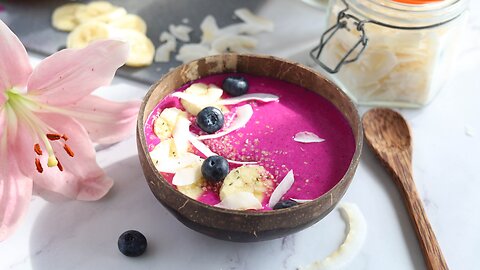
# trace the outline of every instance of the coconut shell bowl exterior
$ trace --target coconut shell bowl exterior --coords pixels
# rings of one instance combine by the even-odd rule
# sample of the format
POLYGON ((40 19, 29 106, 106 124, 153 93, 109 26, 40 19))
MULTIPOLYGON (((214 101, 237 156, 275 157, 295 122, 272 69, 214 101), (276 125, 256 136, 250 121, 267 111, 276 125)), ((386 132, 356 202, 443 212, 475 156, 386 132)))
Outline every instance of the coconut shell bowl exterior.
POLYGON ((362 147, 363 137, 361 122, 357 110, 349 98, 335 85, 313 70, 295 63, 273 57, 246 55, 225 54, 199 59, 178 67, 162 77, 157 83, 152 86, 146 96, 140 109, 137 126, 137 143, 139 159, 147 182, 152 192, 162 205, 166 208, 181 222, 191 229, 218 239, 241 242, 252 242, 279 238, 297 232, 314 224, 331 212, 342 197, 350 184, 358 164, 362 147), (349 122, 356 141, 356 148, 348 169, 342 179, 329 191, 315 200, 285 209, 269 211, 247 211, 229 210, 206 205, 188 197, 176 190, 172 185, 168 183, 156 169, 149 156, 148 149, 144 133, 144 125, 148 117, 157 104, 167 95, 188 82, 210 75, 230 72, 237 72, 270 77, 293 83, 313 91, 331 101, 349 122))

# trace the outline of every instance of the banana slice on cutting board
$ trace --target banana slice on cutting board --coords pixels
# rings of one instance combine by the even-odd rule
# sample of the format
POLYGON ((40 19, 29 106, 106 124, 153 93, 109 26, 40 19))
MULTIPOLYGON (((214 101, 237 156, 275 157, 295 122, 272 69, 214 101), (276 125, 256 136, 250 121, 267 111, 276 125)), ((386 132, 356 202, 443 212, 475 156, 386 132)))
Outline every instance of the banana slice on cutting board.
POLYGON ((108 23, 127 14, 127 11, 123 8, 115 6, 108 2, 104 1, 96 1, 90 3, 86 5, 86 7, 82 9, 78 9, 75 13, 75 17, 80 23, 84 23, 90 21, 99 21, 103 22, 108 23))
POLYGON ((67 37, 67 48, 73 48, 77 49, 86 47, 90 43, 95 41, 109 38, 110 34, 108 25, 104 23, 95 21, 84 23, 75 28, 67 37))
POLYGON ((52 26, 57 29, 63 31, 71 31, 80 24, 77 19, 75 15, 77 11, 87 8, 85 4, 77 3, 69 3, 59 7, 55 9, 52 15, 52 26))
POLYGON ((255 165, 244 165, 233 170, 227 175, 224 181, 220 190, 220 198, 222 201, 234 194, 241 192, 251 193, 257 198, 260 203, 262 202, 266 193, 273 191, 273 184, 272 180, 268 177, 269 175, 263 166, 255 165))
POLYGON ((126 62, 126 66, 137 67, 147 66, 153 63, 154 56, 155 52, 155 47, 151 40, 145 35, 137 31, 128 29, 124 29, 112 28, 110 32, 110 38, 120 40, 128 43, 130 48, 128 58, 126 62))
POLYGON ((147 26, 145 21, 140 17, 138 15, 132 14, 128 14, 124 16, 122 16, 111 21, 109 24, 110 25, 117 28, 124 29, 128 29, 137 31, 141 33, 146 34, 147 30, 147 26))

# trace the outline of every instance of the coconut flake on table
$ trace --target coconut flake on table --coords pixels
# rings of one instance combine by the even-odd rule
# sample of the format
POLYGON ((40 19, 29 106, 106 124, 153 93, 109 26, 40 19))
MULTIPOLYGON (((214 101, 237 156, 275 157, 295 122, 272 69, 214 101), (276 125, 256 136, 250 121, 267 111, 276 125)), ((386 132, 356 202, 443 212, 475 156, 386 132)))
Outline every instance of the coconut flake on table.
POLYGON ((170 23, 169 28, 170 33, 178 39, 184 42, 189 42, 190 40, 190 38, 189 33, 193 30, 190 26, 184 25, 175 25, 171 24, 170 23))
POLYGON ((200 43, 196 44, 191 43, 193 44, 185 44, 181 46, 178 53, 175 58, 177 61, 184 62, 189 62, 195 59, 196 59, 209 55, 210 48, 206 45, 200 43))
POLYGON ((220 36, 212 41, 210 53, 214 54, 226 52, 232 52, 243 53, 250 52, 250 50, 256 48, 258 42, 255 38, 243 35, 236 35, 226 34, 220 36))
POLYGON ((300 270, 329 270, 344 269, 357 255, 360 251, 365 241, 367 232, 367 225, 364 217, 357 205, 350 203, 342 203, 339 208, 343 218, 347 224, 348 232, 343 243, 341 244, 339 248, 327 257, 320 261, 317 261, 306 267, 299 267, 300 270))
POLYGON ((170 53, 174 51, 175 51, 176 45, 176 41, 175 37, 171 34, 167 32, 162 32, 160 36, 160 41, 164 43, 157 48, 154 60, 156 61, 154 62, 169 62, 170 60, 170 53))
POLYGON ((211 15, 207 15, 204 19, 200 25, 200 28, 202 32, 202 43, 210 44, 215 38, 216 37, 219 30, 219 28, 216 22, 216 19, 211 15))
POLYGON ((224 208, 226 209, 241 210, 262 209, 263 207, 260 201, 255 197, 253 193, 247 192, 237 192, 228 195, 219 203, 214 206, 224 208))
POLYGON ((290 170, 287 174, 271 194, 268 205, 272 209, 288 191, 292 186, 295 180, 294 177, 293 170, 290 170))
POLYGON ((277 96, 272 94, 262 93, 253 93, 251 94, 246 94, 239 96, 236 97, 219 100, 220 101, 216 104, 223 105, 232 105, 247 101, 253 100, 257 101, 266 102, 271 102, 276 101, 280 98, 277 96))
POLYGON ((294 137, 293 140, 297 142, 304 143, 316 143, 326 141, 317 135, 311 132, 305 131, 302 132, 298 132, 294 137))
POLYGON ((261 28, 265 31, 273 32, 274 28, 274 23, 271 21, 265 18, 256 15, 246 8, 235 9, 234 13, 236 16, 248 24, 253 25, 254 25, 261 28))
MULTIPOLYGON (((190 132, 189 139, 190 143, 201 153, 206 157, 214 156, 219 155, 211 151, 209 147, 199 140, 198 140, 197 136, 191 133, 190 132)), ((254 165, 258 163, 259 162, 251 161, 236 161, 228 159, 227 160, 228 162, 233 164, 244 165, 254 165)))
POLYGON ((237 108, 235 112, 236 116, 228 128, 220 132, 212 134, 198 136, 197 139, 199 140, 212 139, 221 137, 226 135, 238 129, 242 128, 248 123, 251 118, 253 114, 253 110, 250 104, 246 104, 237 108))

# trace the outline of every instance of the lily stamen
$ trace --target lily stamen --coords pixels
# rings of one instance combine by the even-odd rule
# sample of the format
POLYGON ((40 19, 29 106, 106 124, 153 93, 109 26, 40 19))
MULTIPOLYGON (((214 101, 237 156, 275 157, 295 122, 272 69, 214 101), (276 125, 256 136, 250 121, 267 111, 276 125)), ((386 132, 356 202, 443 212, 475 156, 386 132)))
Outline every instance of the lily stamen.
POLYGON ((67 144, 64 144, 64 149, 66 152, 70 157, 74 157, 74 153, 71 149, 67 144))
POLYGON ((35 158, 35 162, 36 168, 39 173, 42 173, 43 172, 43 168, 41 164, 39 159, 37 158, 35 158))
POLYGON ((34 150, 37 155, 42 155, 43 153, 41 149, 39 144, 38 143, 34 145, 34 150))
POLYGON ((59 161, 58 160, 57 158, 57 166, 60 171, 63 171, 63 167, 59 161))
POLYGON ((50 133, 45 135, 47 136, 47 138, 52 141, 61 139, 62 137, 62 136, 58 134, 54 134, 50 133))
POLYGON ((61 137, 63 138, 61 139, 64 139, 66 141, 70 138, 65 134, 64 133, 61 137))

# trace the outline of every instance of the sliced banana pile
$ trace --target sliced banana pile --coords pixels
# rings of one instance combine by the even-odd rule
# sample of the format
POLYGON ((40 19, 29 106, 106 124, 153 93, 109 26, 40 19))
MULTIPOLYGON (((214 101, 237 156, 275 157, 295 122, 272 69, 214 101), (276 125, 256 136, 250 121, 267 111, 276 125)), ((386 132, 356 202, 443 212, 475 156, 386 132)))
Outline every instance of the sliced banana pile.
POLYGON ((55 9, 52 15, 52 26, 58 30, 71 32, 67 38, 67 48, 82 48, 95 41, 103 39, 115 39, 127 42, 130 46, 130 53, 126 63, 127 66, 137 67, 146 66, 152 64, 155 51, 154 43, 146 36, 147 26, 144 20, 136 14, 128 14, 125 8, 112 5, 111 3, 104 1, 95 1, 87 4, 77 3, 69 3, 61 6, 55 9))

